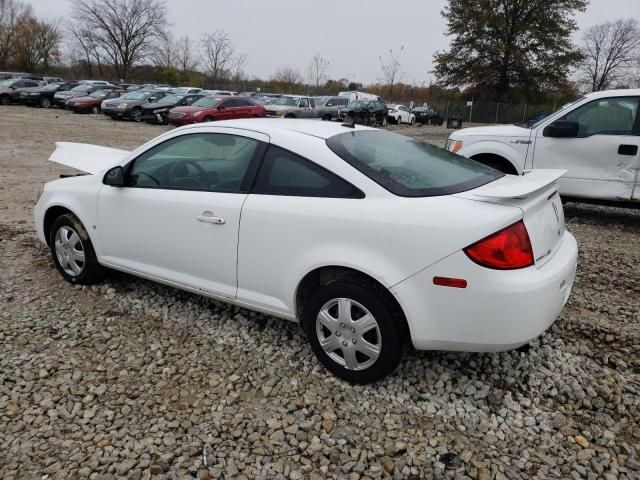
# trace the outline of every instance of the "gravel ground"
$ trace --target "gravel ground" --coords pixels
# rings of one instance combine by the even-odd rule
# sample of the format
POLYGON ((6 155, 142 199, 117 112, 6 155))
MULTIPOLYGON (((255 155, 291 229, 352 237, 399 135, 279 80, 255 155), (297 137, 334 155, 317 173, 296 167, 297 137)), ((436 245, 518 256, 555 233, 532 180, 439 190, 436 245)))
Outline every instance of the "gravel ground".
MULTIPOLYGON (((0 473, 1 479, 222 478, 470 478, 474 479, 563 478, 640 479, 640 211, 569 204, 566 209, 567 224, 580 243, 580 261, 574 291, 561 318, 526 350, 495 354, 409 353, 394 375, 374 385, 354 387, 334 378, 319 366, 296 325, 116 273, 100 287, 73 287, 63 282, 33 232, 31 210, 38 185, 64 171, 46 161, 56 140, 75 141, 130 148, 160 133, 164 128, 49 110, 3 107, 0 113, 0 473)), ((402 130, 443 145, 447 131, 435 126, 402 130)))

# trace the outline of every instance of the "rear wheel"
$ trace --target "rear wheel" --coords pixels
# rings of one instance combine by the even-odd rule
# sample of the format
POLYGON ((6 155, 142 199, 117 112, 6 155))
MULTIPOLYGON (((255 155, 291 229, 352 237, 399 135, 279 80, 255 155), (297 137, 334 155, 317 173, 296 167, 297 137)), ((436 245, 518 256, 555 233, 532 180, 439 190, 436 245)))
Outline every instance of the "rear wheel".
POLYGON ((284 116, 286 117, 284 118, 287 118, 292 119, 297 117, 293 114, 288 114, 284 116))
POLYGON ((98 263, 94 249, 85 228, 76 216, 69 213, 60 216, 54 222, 49 235, 49 244, 55 266, 66 281, 74 284, 89 285, 97 283, 104 279, 107 270, 98 263))
POLYGON ((214 117, 211 116, 207 116, 203 118, 203 122, 213 122, 215 120, 214 117))
POLYGON ((325 114, 322 118, 322 120, 326 121, 330 121, 332 120, 332 116, 329 114, 325 114))
POLYGON ((93 114, 99 114, 101 111, 101 109, 99 105, 94 105, 91 110, 93 114))
POLYGON ((385 300, 387 296, 380 287, 356 277, 346 277, 339 280, 320 287, 310 299, 304 309, 302 319, 306 334, 316 356, 327 369, 340 378, 352 383, 363 384, 383 378, 396 368, 402 357, 403 342, 401 325, 396 309, 385 300))
POLYGON ((9 95, 0 95, 0 105, 9 105, 10 103, 10 99, 9 95))
POLYGON ((42 98, 40 102, 41 107, 46 108, 50 108, 51 106, 51 101, 50 99, 45 97, 46 98, 42 98))

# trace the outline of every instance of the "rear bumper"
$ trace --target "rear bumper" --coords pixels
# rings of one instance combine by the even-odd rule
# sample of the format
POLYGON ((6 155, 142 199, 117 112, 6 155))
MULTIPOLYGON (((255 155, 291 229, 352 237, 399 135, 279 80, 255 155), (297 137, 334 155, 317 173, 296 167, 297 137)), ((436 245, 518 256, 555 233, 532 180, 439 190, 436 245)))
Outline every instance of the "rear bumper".
POLYGON ((502 271, 488 269, 475 264, 460 251, 394 286, 390 289, 400 303, 406 316, 415 348, 423 350, 484 351, 501 351, 513 349, 527 343, 541 334, 554 322, 562 310, 568 298, 574 281, 577 262, 577 243, 571 233, 565 232, 560 246, 552 257, 541 268, 531 267, 522 270, 502 271), (468 287, 463 289, 438 286, 433 284, 433 276, 467 279, 468 287))

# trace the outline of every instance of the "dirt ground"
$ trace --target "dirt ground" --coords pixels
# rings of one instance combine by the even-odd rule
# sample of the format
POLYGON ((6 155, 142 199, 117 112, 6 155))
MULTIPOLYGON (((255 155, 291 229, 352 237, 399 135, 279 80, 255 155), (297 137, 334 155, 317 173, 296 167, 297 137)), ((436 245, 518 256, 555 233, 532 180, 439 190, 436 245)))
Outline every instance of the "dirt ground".
MULTIPOLYGON (((395 374, 373 385, 354 387, 341 382, 319 367, 298 326, 117 273, 101 286, 77 289, 65 283, 54 269, 48 250, 35 239, 32 211, 40 185, 69 170, 47 161, 56 141, 83 142, 131 150, 170 127, 113 121, 103 116, 12 106, 0 108, 0 479, 65 478, 117 479, 230 478, 267 479, 338 478, 352 480, 378 478, 517 479, 539 478, 640 479, 640 211, 568 203, 566 207, 567 228, 578 238, 580 254, 576 283, 565 310, 555 324, 526 350, 491 354, 408 352, 395 374)), ((443 146, 449 133, 442 127, 389 128, 443 146)))

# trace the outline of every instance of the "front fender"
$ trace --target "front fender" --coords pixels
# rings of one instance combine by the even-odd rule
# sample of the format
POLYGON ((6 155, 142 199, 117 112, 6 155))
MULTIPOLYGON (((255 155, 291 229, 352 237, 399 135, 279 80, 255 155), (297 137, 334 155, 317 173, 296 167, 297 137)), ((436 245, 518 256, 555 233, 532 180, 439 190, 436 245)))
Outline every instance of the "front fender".
POLYGON ((524 169, 526 154, 526 150, 527 144, 512 144, 520 147, 525 146, 525 153, 519 151, 516 147, 511 144, 492 140, 481 140, 464 146, 464 139, 463 146, 457 153, 460 155, 470 158, 476 155, 483 154, 490 154, 499 156, 504 158, 511 163, 520 175, 524 169))

